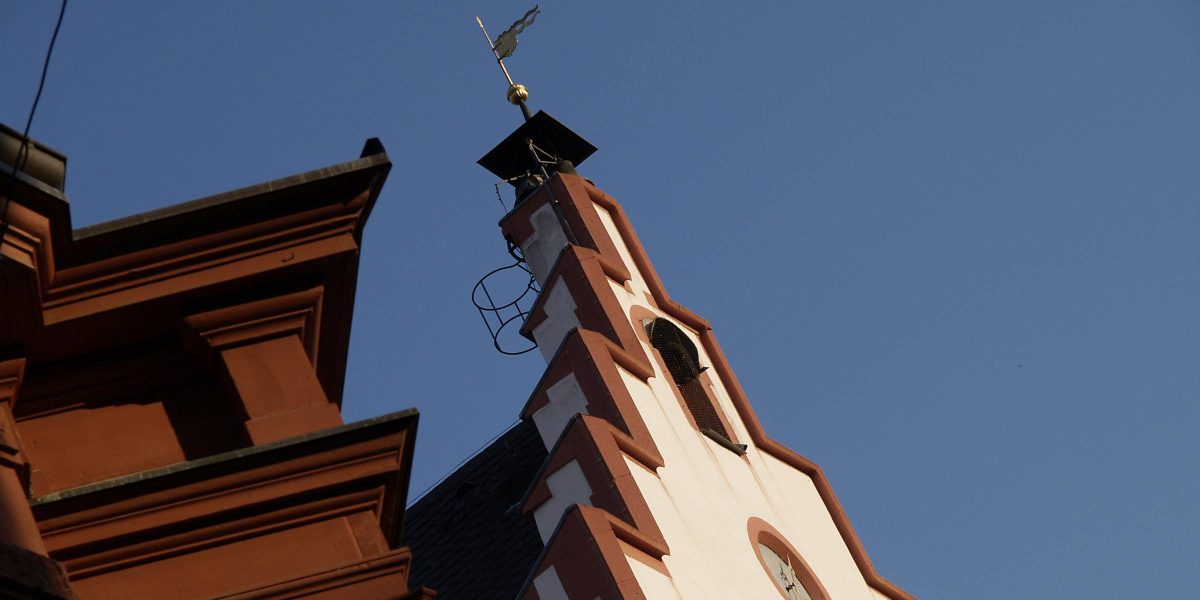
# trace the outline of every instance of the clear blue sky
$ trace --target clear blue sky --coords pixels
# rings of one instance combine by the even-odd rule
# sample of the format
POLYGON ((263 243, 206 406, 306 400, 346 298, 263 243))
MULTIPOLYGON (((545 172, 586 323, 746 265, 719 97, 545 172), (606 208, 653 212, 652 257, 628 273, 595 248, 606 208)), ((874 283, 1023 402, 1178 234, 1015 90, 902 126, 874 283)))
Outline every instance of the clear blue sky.
MULTIPOLYGON (((673 296, 709 319, 770 434, 823 466, 881 573, 922 598, 1176 598, 1200 596, 1200 315, 1200 5, 1194 2, 1010 2, 605 4, 548 2, 508 64, 532 100, 600 148, 579 170, 624 204, 673 296)), ((496 355, 467 296, 477 278, 506 259, 492 177, 473 162, 520 122, 472 18, 479 13, 495 34, 530 7, 523 3, 77 2, 70 5, 32 135, 70 156, 67 186, 76 228, 353 158, 367 137, 380 136, 396 165, 367 227, 344 411, 353 420, 416 405, 422 412, 413 490, 422 490, 512 421, 542 370, 541 358, 496 355)), ((58 3, 0 0, 0 122, 23 127, 58 3)))

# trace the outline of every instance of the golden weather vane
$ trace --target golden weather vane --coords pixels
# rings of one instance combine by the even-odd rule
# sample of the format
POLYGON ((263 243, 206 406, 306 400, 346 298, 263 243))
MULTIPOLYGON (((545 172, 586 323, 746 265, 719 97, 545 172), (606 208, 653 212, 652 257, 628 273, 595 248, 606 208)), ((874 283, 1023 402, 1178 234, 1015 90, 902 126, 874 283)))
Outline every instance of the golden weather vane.
POLYGON ((489 46, 509 85, 506 96, 509 102, 520 107, 526 119, 532 118, 525 103, 529 96, 527 88, 523 84, 515 83, 510 75, 504 62, 515 51, 518 41, 516 36, 533 24, 541 10, 535 5, 493 41, 488 34, 481 20, 477 15, 476 20, 482 31, 489 46))

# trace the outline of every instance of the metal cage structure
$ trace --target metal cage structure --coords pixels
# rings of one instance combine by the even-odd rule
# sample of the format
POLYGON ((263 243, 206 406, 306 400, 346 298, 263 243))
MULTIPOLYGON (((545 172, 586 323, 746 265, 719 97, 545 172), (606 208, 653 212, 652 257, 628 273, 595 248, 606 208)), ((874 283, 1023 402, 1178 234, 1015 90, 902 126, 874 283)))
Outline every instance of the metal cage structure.
POLYGON ((524 354, 537 348, 537 343, 520 335, 519 331, 526 321, 532 306, 541 290, 531 270, 515 248, 510 248, 510 253, 517 259, 515 263, 495 269, 484 275, 475 285, 472 291, 472 300, 488 330, 496 350, 503 354, 513 356, 524 354), (508 297, 516 296, 498 305, 493 289, 505 289, 508 297), (489 280, 493 288, 489 290, 489 280), (514 324, 516 329, 508 327, 514 324))

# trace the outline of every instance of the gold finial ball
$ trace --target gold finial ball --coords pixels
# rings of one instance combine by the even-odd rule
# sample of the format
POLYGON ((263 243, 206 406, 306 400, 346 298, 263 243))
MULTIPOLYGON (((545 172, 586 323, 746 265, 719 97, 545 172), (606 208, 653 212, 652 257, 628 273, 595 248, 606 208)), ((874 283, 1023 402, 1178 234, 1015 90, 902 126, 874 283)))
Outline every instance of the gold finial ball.
POLYGON ((527 100, 529 96, 527 88, 521 84, 513 83, 508 89, 507 94, 507 98, 510 103, 516 105, 520 104, 527 100))

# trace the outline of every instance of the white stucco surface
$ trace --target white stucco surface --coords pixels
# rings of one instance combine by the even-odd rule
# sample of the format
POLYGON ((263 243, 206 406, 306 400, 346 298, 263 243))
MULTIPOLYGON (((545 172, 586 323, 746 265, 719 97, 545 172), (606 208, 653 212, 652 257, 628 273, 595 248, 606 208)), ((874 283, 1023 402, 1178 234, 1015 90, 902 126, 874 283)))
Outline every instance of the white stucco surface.
POLYGON ((548 476, 547 483, 552 497, 534 510, 534 518, 543 542, 547 542, 557 526, 565 510, 575 504, 591 505, 592 491, 578 462, 573 460, 548 476))
POLYGON ((544 571, 535 578, 533 583, 540 600, 569 600, 569 599, 553 566, 551 566, 544 571))
MULTIPOLYGON (((747 427, 739 417, 724 383, 713 369, 709 369, 710 392, 732 428, 730 434, 749 447, 746 455, 741 457, 701 435, 689 421, 670 376, 661 372, 645 382, 621 369, 622 379, 663 457, 665 466, 653 473, 627 457, 627 463, 671 551, 663 560, 673 579, 668 588, 661 573, 643 564, 633 570, 648 598, 716 599, 741 598, 780 599, 779 593, 757 558, 757 544, 749 538, 748 521, 755 516, 777 529, 811 566, 832 599, 879 600, 878 593, 867 585, 809 476, 753 446, 747 427)), ((625 242, 620 239, 609 213, 597 206, 602 222, 634 276, 628 287, 614 283, 609 287, 628 316, 634 307, 668 318, 645 300, 646 283, 635 267, 625 242)), ((696 346, 702 365, 712 365, 697 335, 681 323, 673 320, 696 346)), ((647 354, 653 357, 654 349, 644 344, 647 354)))
POLYGON ((554 265, 562 249, 568 242, 564 232, 551 205, 545 204, 530 215, 530 222, 535 232, 521 244, 522 253, 539 284, 544 287, 550 270, 554 265))
POLYGON ((548 404, 535 412, 532 417, 547 450, 551 450, 558 440, 566 426, 576 414, 588 414, 586 409, 587 401, 577 379, 572 372, 547 388, 548 404))
POLYGON ((579 326, 579 321, 575 312, 576 304, 566 285, 562 284, 557 278, 548 291, 544 292, 547 296, 543 306, 548 317, 536 326, 532 332, 543 358, 548 362, 552 359, 566 335, 579 326))
POLYGON ((609 211, 599 205, 592 203, 605 228, 606 232, 613 241, 623 262, 629 270, 632 276, 631 284, 635 294, 641 295, 648 292, 644 278, 640 272, 625 241, 619 234, 613 218, 609 211))
MULTIPOLYGON (((742 457, 706 437, 694 427, 672 379, 653 360, 656 375, 645 382, 623 368, 617 370, 666 465, 653 471, 626 456, 626 463, 671 552, 662 558, 669 576, 646 563, 653 560, 627 547, 627 561, 647 598, 671 600, 728 599, 778 599, 782 597, 757 557, 758 540, 752 540, 747 525, 755 517, 775 528, 807 563, 833 600, 880 600, 884 597, 866 583, 810 476, 754 446, 724 383, 714 369, 707 370, 708 391, 730 426, 729 431, 735 442, 749 445, 742 457)), ((695 332, 658 309, 648 298, 649 286, 633 260, 630 247, 619 234, 611 213, 593 204, 605 229, 592 235, 609 235, 633 278, 627 283, 610 281, 608 287, 626 315, 637 312, 636 330, 647 313, 672 320, 695 345, 702 366, 714 365, 695 332)), ((552 534, 564 511, 575 503, 590 504, 592 490, 579 464, 573 460, 547 478, 552 498, 533 511, 543 542, 552 534)), ((553 282, 545 293, 546 320, 533 330, 544 357, 550 360, 569 331, 579 326, 575 300, 562 282, 553 282)), ((586 411, 587 401, 573 376, 562 379, 549 389, 550 403, 533 415, 546 447, 552 447, 573 414, 586 411)), ((526 253, 534 272, 544 274, 558 257, 562 232, 548 205, 535 213, 534 224, 539 230, 537 243, 530 243, 526 253)), ((534 580, 543 599, 565 597, 544 595, 538 582, 543 576, 558 584, 557 575, 543 575, 534 580)), ((646 342, 642 342, 648 357, 657 354, 646 342)), ((561 584, 553 591, 546 578, 548 593, 561 593, 561 584)))
MULTIPOLYGON (((718 598, 775 598, 778 593, 757 559, 747 526, 751 517, 761 518, 780 531, 811 567, 833 598, 874 600, 873 591, 866 584, 809 476, 753 448, 742 458, 702 436, 686 420, 677 400, 664 389, 661 376, 643 384, 633 376, 625 378, 643 415, 667 465, 653 474, 627 458, 636 482, 672 551, 664 560, 675 581, 675 587, 683 599, 718 598)), ((652 579, 646 585, 658 586, 652 579)))
POLYGON ((626 559, 632 570, 647 600, 682 600, 674 585, 673 579, 633 557, 626 556, 626 559))

